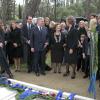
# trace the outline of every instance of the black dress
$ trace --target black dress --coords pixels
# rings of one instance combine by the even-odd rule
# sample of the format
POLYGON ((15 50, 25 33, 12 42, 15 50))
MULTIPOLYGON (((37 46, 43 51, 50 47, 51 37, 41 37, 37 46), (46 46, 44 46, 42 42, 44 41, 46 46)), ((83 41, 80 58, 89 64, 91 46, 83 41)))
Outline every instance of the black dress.
POLYGON ((65 56, 65 63, 72 64, 77 64, 77 50, 78 40, 79 34, 77 30, 77 28, 76 30, 73 26, 70 30, 71 31, 68 31, 66 42, 65 56), (73 49, 73 53, 71 54, 69 54, 69 50, 72 49, 73 49))
POLYGON ((9 35, 9 41, 11 42, 12 50, 11 49, 12 53, 12 57, 14 58, 18 58, 22 57, 22 53, 23 55, 22 50, 22 45, 21 34, 21 30, 19 28, 15 28, 17 29, 12 30, 9 35), (14 47, 13 43, 15 43, 19 46, 15 47, 14 47))
POLYGON ((65 39, 64 34, 59 35, 61 36, 56 36, 52 35, 51 38, 51 62, 54 63, 62 63, 64 54, 64 47, 63 46, 65 42, 65 39))

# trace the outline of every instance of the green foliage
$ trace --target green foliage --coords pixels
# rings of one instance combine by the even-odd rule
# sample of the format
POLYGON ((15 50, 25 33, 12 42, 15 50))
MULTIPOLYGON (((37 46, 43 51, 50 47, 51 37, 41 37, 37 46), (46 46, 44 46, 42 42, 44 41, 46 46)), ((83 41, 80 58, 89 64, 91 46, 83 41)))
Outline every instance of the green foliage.
POLYGON ((19 19, 22 19, 22 7, 19 3, 18 12, 19 10, 19 19))
POLYGON ((82 5, 83 4, 77 5, 79 4, 74 4, 74 5, 63 7, 58 7, 57 10, 57 17, 60 18, 64 16, 70 16, 68 15, 78 16, 82 16, 84 12, 82 5))
POLYGON ((66 16, 72 15, 75 16, 87 16, 92 13, 96 13, 96 14, 100 13, 100 9, 99 11, 100 7, 100 0, 96 0, 92 1, 88 4, 87 2, 88 0, 87 1, 83 1, 80 3, 74 3, 70 5, 62 6, 57 6, 57 17, 58 19, 63 17, 66 16))

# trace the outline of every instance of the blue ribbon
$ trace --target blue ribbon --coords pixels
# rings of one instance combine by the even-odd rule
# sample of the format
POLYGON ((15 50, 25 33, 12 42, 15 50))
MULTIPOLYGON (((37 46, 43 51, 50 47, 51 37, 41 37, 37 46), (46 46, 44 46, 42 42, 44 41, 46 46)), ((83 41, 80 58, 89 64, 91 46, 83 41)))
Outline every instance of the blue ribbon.
POLYGON ((75 98, 76 93, 71 93, 68 98, 68 100, 74 100, 74 96, 75 98))
POLYGON ((4 77, 0 77, 0 84, 6 85, 10 85, 11 83, 12 82, 6 79, 8 78, 4 77))
POLYGON ((18 84, 11 85, 12 88, 18 88, 24 90, 28 87, 18 84))
POLYGON ((63 93, 60 89, 56 97, 56 100, 61 100, 61 99, 63 95, 63 93))
POLYGON ((19 96, 19 100, 20 98, 21 100, 27 98, 27 97, 33 95, 37 95, 41 93, 37 92, 33 92, 33 91, 29 89, 25 91, 19 96))
POLYGON ((94 99, 96 99, 96 91, 95 87, 96 81, 96 73, 93 73, 90 79, 90 84, 88 90, 89 93, 93 93, 94 95, 94 99))

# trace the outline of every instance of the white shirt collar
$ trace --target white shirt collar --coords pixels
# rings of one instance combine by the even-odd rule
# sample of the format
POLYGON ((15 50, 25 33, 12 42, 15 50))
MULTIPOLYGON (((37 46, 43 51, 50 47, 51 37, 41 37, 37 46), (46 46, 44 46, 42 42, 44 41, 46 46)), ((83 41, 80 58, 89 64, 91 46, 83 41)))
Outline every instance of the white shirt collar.
POLYGON ((41 26, 37 25, 37 26, 40 31, 40 28, 43 28, 41 26))
POLYGON ((31 24, 27 23, 27 27, 30 27, 31 27, 31 24), (29 25, 30 25, 30 26, 29 26, 29 25))

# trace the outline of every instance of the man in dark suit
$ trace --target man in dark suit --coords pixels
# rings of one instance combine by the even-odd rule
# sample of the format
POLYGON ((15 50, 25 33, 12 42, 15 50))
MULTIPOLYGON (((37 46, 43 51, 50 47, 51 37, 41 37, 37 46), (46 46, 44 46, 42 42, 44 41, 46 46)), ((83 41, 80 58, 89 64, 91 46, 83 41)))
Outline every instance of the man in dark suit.
POLYGON ((34 52, 34 63, 36 76, 39 76, 41 72, 42 75, 45 75, 45 60, 46 48, 48 45, 48 40, 49 42, 48 38, 48 34, 47 29, 44 25, 44 18, 39 17, 37 20, 37 25, 33 28, 31 36, 31 43, 30 41, 31 45, 31 51, 34 52))
POLYGON ((30 43, 31 30, 34 26, 32 23, 32 16, 27 16, 26 21, 27 19, 27 23, 23 25, 22 30, 23 37, 22 35, 23 39, 24 45, 24 60, 26 61, 28 68, 28 73, 32 72, 33 69, 32 66, 33 68, 32 63, 32 54, 30 44, 30 43))

